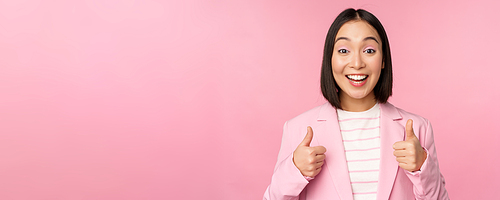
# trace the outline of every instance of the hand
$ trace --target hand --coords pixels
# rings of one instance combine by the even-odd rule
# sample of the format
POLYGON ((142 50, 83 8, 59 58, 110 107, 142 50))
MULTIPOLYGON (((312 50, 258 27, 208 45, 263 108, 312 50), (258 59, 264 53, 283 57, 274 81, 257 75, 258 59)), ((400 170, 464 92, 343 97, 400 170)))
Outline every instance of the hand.
POLYGON ((314 177, 320 172, 324 163, 326 148, 322 146, 310 147, 310 144, 313 138, 313 132, 312 128, 308 126, 307 129, 307 133, 303 141, 297 147, 293 154, 293 161, 296 167, 299 169, 303 176, 314 177))
POLYGON ((420 143, 418 138, 415 136, 412 125, 413 125, 413 121, 411 119, 406 122, 406 136, 405 140, 394 143, 393 147, 394 149, 394 156, 396 156, 396 160, 399 162, 399 166, 404 169, 408 171, 412 172, 420 170, 420 169, 424 162, 427 156, 427 152, 423 149, 420 143))

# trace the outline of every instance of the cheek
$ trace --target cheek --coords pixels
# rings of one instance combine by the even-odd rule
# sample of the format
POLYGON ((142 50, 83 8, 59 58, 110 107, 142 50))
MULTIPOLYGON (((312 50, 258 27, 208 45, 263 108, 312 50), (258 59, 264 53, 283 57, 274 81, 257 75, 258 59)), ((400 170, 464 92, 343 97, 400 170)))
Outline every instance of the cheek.
POLYGON ((370 67, 374 73, 379 73, 379 75, 383 67, 382 59, 381 55, 380 57, 376 57, 372 59, 369 60, 369 66, 372 66, 370 67))
POLYGON ((374 83, 378 83, 380 81, 380 77, 382 70, 382 59, 375 61, 373 64, 372 72, 374 76, 375 77, 377 78, 375 79, 373 79, 374 83))
POLYGON ((332 63, 331 61, 332 66, 332 70, 335 77, 335 74, 342 74, 345 64, 339 59, 332 58, 332 63))

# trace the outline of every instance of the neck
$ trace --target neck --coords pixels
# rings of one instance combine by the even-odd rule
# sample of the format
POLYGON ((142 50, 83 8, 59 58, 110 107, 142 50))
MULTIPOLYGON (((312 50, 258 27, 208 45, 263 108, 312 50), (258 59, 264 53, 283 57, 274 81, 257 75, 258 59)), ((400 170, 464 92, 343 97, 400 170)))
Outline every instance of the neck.
POLYGON ((340 95, 341 105, 343 110, 351 112, 360 112, 368 110, 374 106, 377 102, 377 101, 373 92, 368 95, 364 98, 358 99, 353 98, 348 95, 341 92, 340 95))

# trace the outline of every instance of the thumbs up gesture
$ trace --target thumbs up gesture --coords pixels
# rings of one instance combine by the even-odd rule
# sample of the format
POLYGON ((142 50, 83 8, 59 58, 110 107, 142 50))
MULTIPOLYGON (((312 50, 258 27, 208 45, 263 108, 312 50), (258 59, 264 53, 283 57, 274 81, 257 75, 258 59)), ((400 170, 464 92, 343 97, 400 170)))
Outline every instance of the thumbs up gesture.
POLYGON ((296 167, 299 169, 303 176, 314 177, 321 171, 323 163, 324 163, 326 148, 322 146, 311 147, 310 144, 313 138, 313 132, 312 128, 308 126, 307 129, 307 133, 305 137, 301 143, 297 147, 293 154, 293 161, 296 167))
POLYGON ((394 151, 393 153, 399 163, 400 167, 408 171, 412 172, 420 170, 420 169, 424 162, 427 156, 426 151, 422 147, 418 139, 415 135, 413 129, 413 122, 410 118, 406 124, 406 136, 405 140, 394 143, 393 147, 394 151))

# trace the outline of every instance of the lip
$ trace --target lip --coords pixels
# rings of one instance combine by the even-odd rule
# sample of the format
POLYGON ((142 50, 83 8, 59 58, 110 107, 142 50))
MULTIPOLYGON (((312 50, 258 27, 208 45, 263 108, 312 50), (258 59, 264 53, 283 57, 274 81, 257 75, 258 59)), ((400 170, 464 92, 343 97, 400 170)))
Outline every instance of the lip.
POLYGON ((363 74, 349 74, 345 76, 346 78, 347 80, 348 78, 349 83, 355 87, 361 87, 367 83, 367 79, 369 78, 369 75, 363 74), (366 78, 364 80, 360 81, 356 81, 352 80, 347 77, 349 75, 359 75, 366 76, 366 78))

